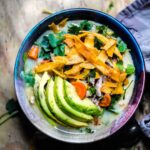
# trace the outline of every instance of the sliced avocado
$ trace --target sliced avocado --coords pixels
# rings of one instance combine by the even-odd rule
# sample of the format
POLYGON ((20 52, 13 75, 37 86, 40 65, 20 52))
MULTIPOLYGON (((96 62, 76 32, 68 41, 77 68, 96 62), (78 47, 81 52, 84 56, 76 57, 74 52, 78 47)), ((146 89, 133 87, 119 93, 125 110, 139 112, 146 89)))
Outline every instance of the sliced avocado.
POLYGON ((39 85, 41 78, 39 75, 35 74, 35 81, 33 89, 34 94, 35 98, 35 103, 36 101, 37 106, 44 117, 51 125, 56 126, 56 122, 52 119, 47 116, 42 110, 40 106, 38 94, 39 85))
POLYGON ((58 118, 55 118, 49 109, 46 101, 45 90, 44 88, 46 84, 50 78, 47 72, 45 72, 42 77, 40 82, 39 85, 38 93, 39 99, 40 104, 43 110, 49 117, 53 119, 57 122, 61 124, 63 124, 58 120, 56 119, 58 118))
POLYGON ((47 100, 49 107, 55 116, 60 120, 66 124, 73 127, 84 127, 88 125, 87 123, 81 122, 74 119, 70 117, 61 110, 58 106, 56 102, 56 97, 54 95, 54 82, 51 78, 48 82, 46 89, 47 100))
POLYGON ((68 103, 74 108, 79 111, 90 115, 99 116, 101 113, 100 109, 89 99, 87 98, 83 100, 81 100, 79 96, 78 96, 74 87, 74 86, 67 81, 64 81, 65 97, 68 103))
POLYGON ((64 94, 64 86, 63 82, 64 83, 63 79, 57 76, 56 78, 55 76, 55 80, 54 91, 56 93, 58 105, 64 112, 68 113, 69 116, 73 117, 78 120, 88 122, 86 121, 90 121, 94 118, 92 116, 79 111, 78 111, 70 106, 65 99, 64 94))

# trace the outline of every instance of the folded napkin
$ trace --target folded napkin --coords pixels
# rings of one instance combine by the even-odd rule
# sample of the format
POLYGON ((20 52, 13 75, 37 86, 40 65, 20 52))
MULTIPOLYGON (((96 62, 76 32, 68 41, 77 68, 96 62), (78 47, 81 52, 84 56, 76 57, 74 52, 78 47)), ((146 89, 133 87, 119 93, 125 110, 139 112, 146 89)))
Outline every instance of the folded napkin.
POLYGON ((132 33, 136 39, 139 44, 144 56, 146 66, 146 70, 149 74, 150 72, 150 0, 137 0, 132 3, 132 4, 127 7, 121 12, 118 14, 117 19, 123 23, 132 33))

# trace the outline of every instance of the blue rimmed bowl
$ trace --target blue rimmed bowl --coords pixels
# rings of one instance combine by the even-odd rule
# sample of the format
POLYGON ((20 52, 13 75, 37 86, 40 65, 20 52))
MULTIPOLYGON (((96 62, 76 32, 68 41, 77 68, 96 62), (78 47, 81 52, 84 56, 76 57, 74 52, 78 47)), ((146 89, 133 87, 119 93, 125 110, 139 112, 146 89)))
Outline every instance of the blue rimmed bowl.
POLYGON ((21 45, 17 56, 15 65, 14 70, 14 81, 16 94, 20 105, 24 113, 33 125, 42 132, 50 137, 63 141, 73 143, 87 143, 100 140, 112 135, 125 125, 132 116, 136 110, 141 99, 143 93, 145 81, 145 66, 143 57, 140 49, 135 39, 131 33, 127 29, 127 28, 114 18, 104 13, 97 10, 81 8, 76 8, 74 9, 70 9, 61 11, 54 14, 50 15, 43 20, 38 23, 27 35, 21 45), (80 134, 66 130, 61 129, 51 126, 43 117, 36 107, 32 106, 27 99, 25 90, 24 83, 20 77, 20 73, 23 69, 24 64, 23 59, 23 55, 32 45, 38 38, 42 34, 48 29, 48 25, 53 22, 58 23, 65 18, 69 18, 69 20, 82 20, 84 19, 94 21, 106 25, 117 33, 127 44, 129 49, 132 49, 131 54, 134 64, 136 68, 136 74, 135 85, 133 93, 129 103, 123 114, 112 124, 103 130, 96 132, 92 134, 80 134))

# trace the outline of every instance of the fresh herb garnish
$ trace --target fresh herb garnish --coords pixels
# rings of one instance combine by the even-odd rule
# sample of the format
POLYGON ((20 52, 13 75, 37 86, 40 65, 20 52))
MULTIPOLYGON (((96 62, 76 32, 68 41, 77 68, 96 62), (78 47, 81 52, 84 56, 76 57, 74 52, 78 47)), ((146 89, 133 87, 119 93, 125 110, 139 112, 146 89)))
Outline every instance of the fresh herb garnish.
POLYGON ((92 128, 87 127, 85 128, 80 128, 80 132, 93 133, 94 133, 94 130, 90 129, 92 128))
POLYGON ((106 110, 110 111, 116 114, 118 114, 118 112, 116 112, 114 106, 116 103, 117 102, 120 100, 121 96, 122 95, 113 95, 111 98, 111 102, 110 106, 106 108, 106 110))
POLYGON ((96 70, 95 69, 91 69, 90 72, 89 76, 93 78, 95 78, 96 74, 96 70))
POLYGON ((80 25, 81 30, 87 30, 87 31, 92 29, 93 25, 92 23, 86 20, 85 20, 81 22, 80 25))
POLYGON ((26 73, 23 71, 21 71, 20 77, 24 80, 27 85, 32 86, 34 85, 35 81, 34 75, 31 73, 26 73))
POLYGON ((56 34, 52 32, 46 36, 45 35, 40 43, 36 42, 35 44, 39 46, 40 47, 41 47, 39 55, 39 58, 48 59, 50 59, 51 58, 50 53, 51 51, 53 54, 53 51, 55 55, 64 56, 65 51, 64 53, 64 51, 65 45, 62 43, 64 39, 64 36, 62 36, 66 33, 64 31, 60 32, 56 34))
POLYGON ((14 101, 14 99, 10 99, 10 101, 9 99, 6 105, 6 108, 7 112, 1 115, 0 118, 0 125, 1 125, 11 118, 17 115, 19 111, 18 110, 18 105, 17 101, 14 101))
POLYGON ((75 24, 71 24, 68 28, 68 32, 72 34, 76 34, 75 35, 79 34, 80 30, 81 30, 80 26, 75 24))
POLYGON ((94 47, 96 47, 99 51, 102 45, 103 47, 103 44, 96 36, 94 39, 94 47))
POLYGON ((132 84, 133 80, 129 83, 129 84, 126 89, 124 89, 123 99, 125 99, 125 95, 127 90, 130 86, 132 84))
POLYGON ((94 25, 90 22, 86 20, 85 20, 81 22, 80 25, 75 24, 71 24, 68 28, 68 32, 72 34, 76 34, 74 35, 80 34, 78 33, 82 30, 87 30, 88 31, 89 29, 90 31, 93 26, 94 25))
POLYGON ((26 51, 23 55, 23 61, 25 64, 25 60, 26 61, 28 57, 28 53, 26 51))
POLYGON ((89 94, 92 95, 96 94, 96 90, 95 87, 91 87, 87 90, 91 93, 89 94))
POLYGON ((38 57, 41 58, 46 59, 50 59, 51 58, 50 53, 51 52, 45 52, 43 48, 41 48, 40 52, 38 57))
POLYGON ((118 41, 117 47, 118 46, 119 51, 122 53, 126 51, 127 50, 127 46, 125 42, 124 44, 124 40, 123 42, 120 38, 118 41))
POLYGON ((107 34, 108 27, 104 25, 99 25, 101 26, 96 26, 96 28, 97 32, 104 35, 105 37, 107 34))
POLYGON ((125 70, 124 69, 123 65, 123 61, 118 61, 116 65, 119 69, 121 71, 125 70))
POLYGON ((57 56, 64 56, 65 54, 65 44, 62 44, 60 45, 54 49, 54 54, 57 56))
POLYGON ((130 64, 128 64, 126 70, 125 70, 128 76, 129 75, 130 75, 134 73, 135 72, 135 68, 134 65, 130 64))
POLYGON ((108 13, 111 11, 114 6, 114 4, 112 0, 109 4, 109 5, 106 11, 108 13))

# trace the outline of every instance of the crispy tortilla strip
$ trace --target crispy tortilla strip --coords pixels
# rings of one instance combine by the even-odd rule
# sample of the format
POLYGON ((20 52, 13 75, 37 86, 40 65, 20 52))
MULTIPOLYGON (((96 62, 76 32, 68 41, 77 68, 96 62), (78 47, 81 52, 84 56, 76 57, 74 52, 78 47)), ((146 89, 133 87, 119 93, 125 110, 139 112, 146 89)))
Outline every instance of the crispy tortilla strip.
POLYGON ((68 46, 70 48, 74 46, 74 42, 73 39, 69 38, 66 38, 64 41, 68 46))
POLYGON ((67 64, 68 62, 68 60, 66 56, 55 56, 54 58, 53 56, 53 61, 59 63, 67 64))
POLYGON ((106 94, 111 94, 111 93, 113 90, 114 89, 106 86, 102 86, 100 90, 102 90, 100 91, 106 94))
POLYGON ((62 20, 58 25, 58 26, 63 27, 65 26, 68 20, 68 18, 66 18, 62 20))
POLYGON ((115 44, 112 46, 107 50, 106 51, 108 56, 111 57, 112 57, 116 47, 116 44, 115 44))
POLYGON ((100 74, 97 70, 96 72, 95 79, 99 79, 101 75, 100 74))
POLYGON ((117 87, 117 83, 112 82, 108 81, 104 82, 103 86, 104 84, 104 86, 113 88, 117 87))
POLYGON ((67 61, 68 60, 66 64, 67 65, 71 65, 78 64, 84 62, 84 58, 81 56, 77 54, 75 55, 71 55, 73 56, 67 57, 67 61))
POLYGON ((83 33, 76 35, 80 38, 84 37, 89 34, 87 33, 83 33))
POLYGON ((64 65, 64 63, 54 62, 46 62, 48 63, 40 64, 35 68, 35 72, 38 73, 44 72, 47 71, 52 71, 52 69, 54 69, 58 68, 58 69, 63 67, 64 65))
POLYGON ((74 75, 79 74, 82 69, 80 66, 80 64, 76 64, 78 65, 75 65, 70 69, 64 72, 65 75, 74 75))
POLYGON ((111 39, 108 39, 107 43, 102 47, 100 48, 106 50, 107 50, 114 45, 116 45, 116 40, 109 38, 111 39))
POLYGON ((112 68, 109 68, 109 71, 108 76, 112 79, 117 82, 119 82, 120 76, 120 72, 112 68))
POLYGON ((101 50, 98 56, 98 57, 101 61, 105 63, 108 58, 107 54, 106 54, 105 50, 101 50))
POLYGON ((65 55, 68 55, 69 51, 70 53, 70 49, 66 44, 65 49, 65 55))
POLYGON ((55 69, 52 69, 53 72, 57 75, 63 78, 67 78, 66 77, 65 73, 64 75, 63 72, 61 72, 55 69))
POLYGON ((127 76, 126 72, 124 72, 120 74, 120 82, 124 82, 124 80, 125 80, 127 76))
POLYGON ((114 54, 119 57, 120 60, 124 59, 123 58, 120 52, 116 46, 115 49, 114 54))
POLYGON ((86 69, 84 69, 84 70, 81 74, 73 76, 71 75, 67 76, 67 78, 74 79, 83 79, 87 77, 90 71, 86 69))
POLYGON ((89 69, 94 69, 95 67, 95 66, 88 62, 84 62, 80 64, 81 69, 82 68, 89 69))
POLYGON ((101 34, 88 31, 81 31, 79 32, 91 34, 98 38, 103 44, 105 44, 109 41, 108 38, 107 38, 101 34))
POLYGON ((53 32, 58 33, 60 31, 58 26, 53 22, 54 23, 52 23, 49 25, 48 26, 53 32))
POLYGON ((123 90, 122 83, 120 81, 117 86, 112 92, 112 94, 123 94, 124 92, 124 88, 123 90))
POLYGON ((84 44, 85 46, 89 48, 94 48, 94 37, 95 39, 94 35, 90 34, 89 34, 85 37, 84 44))

